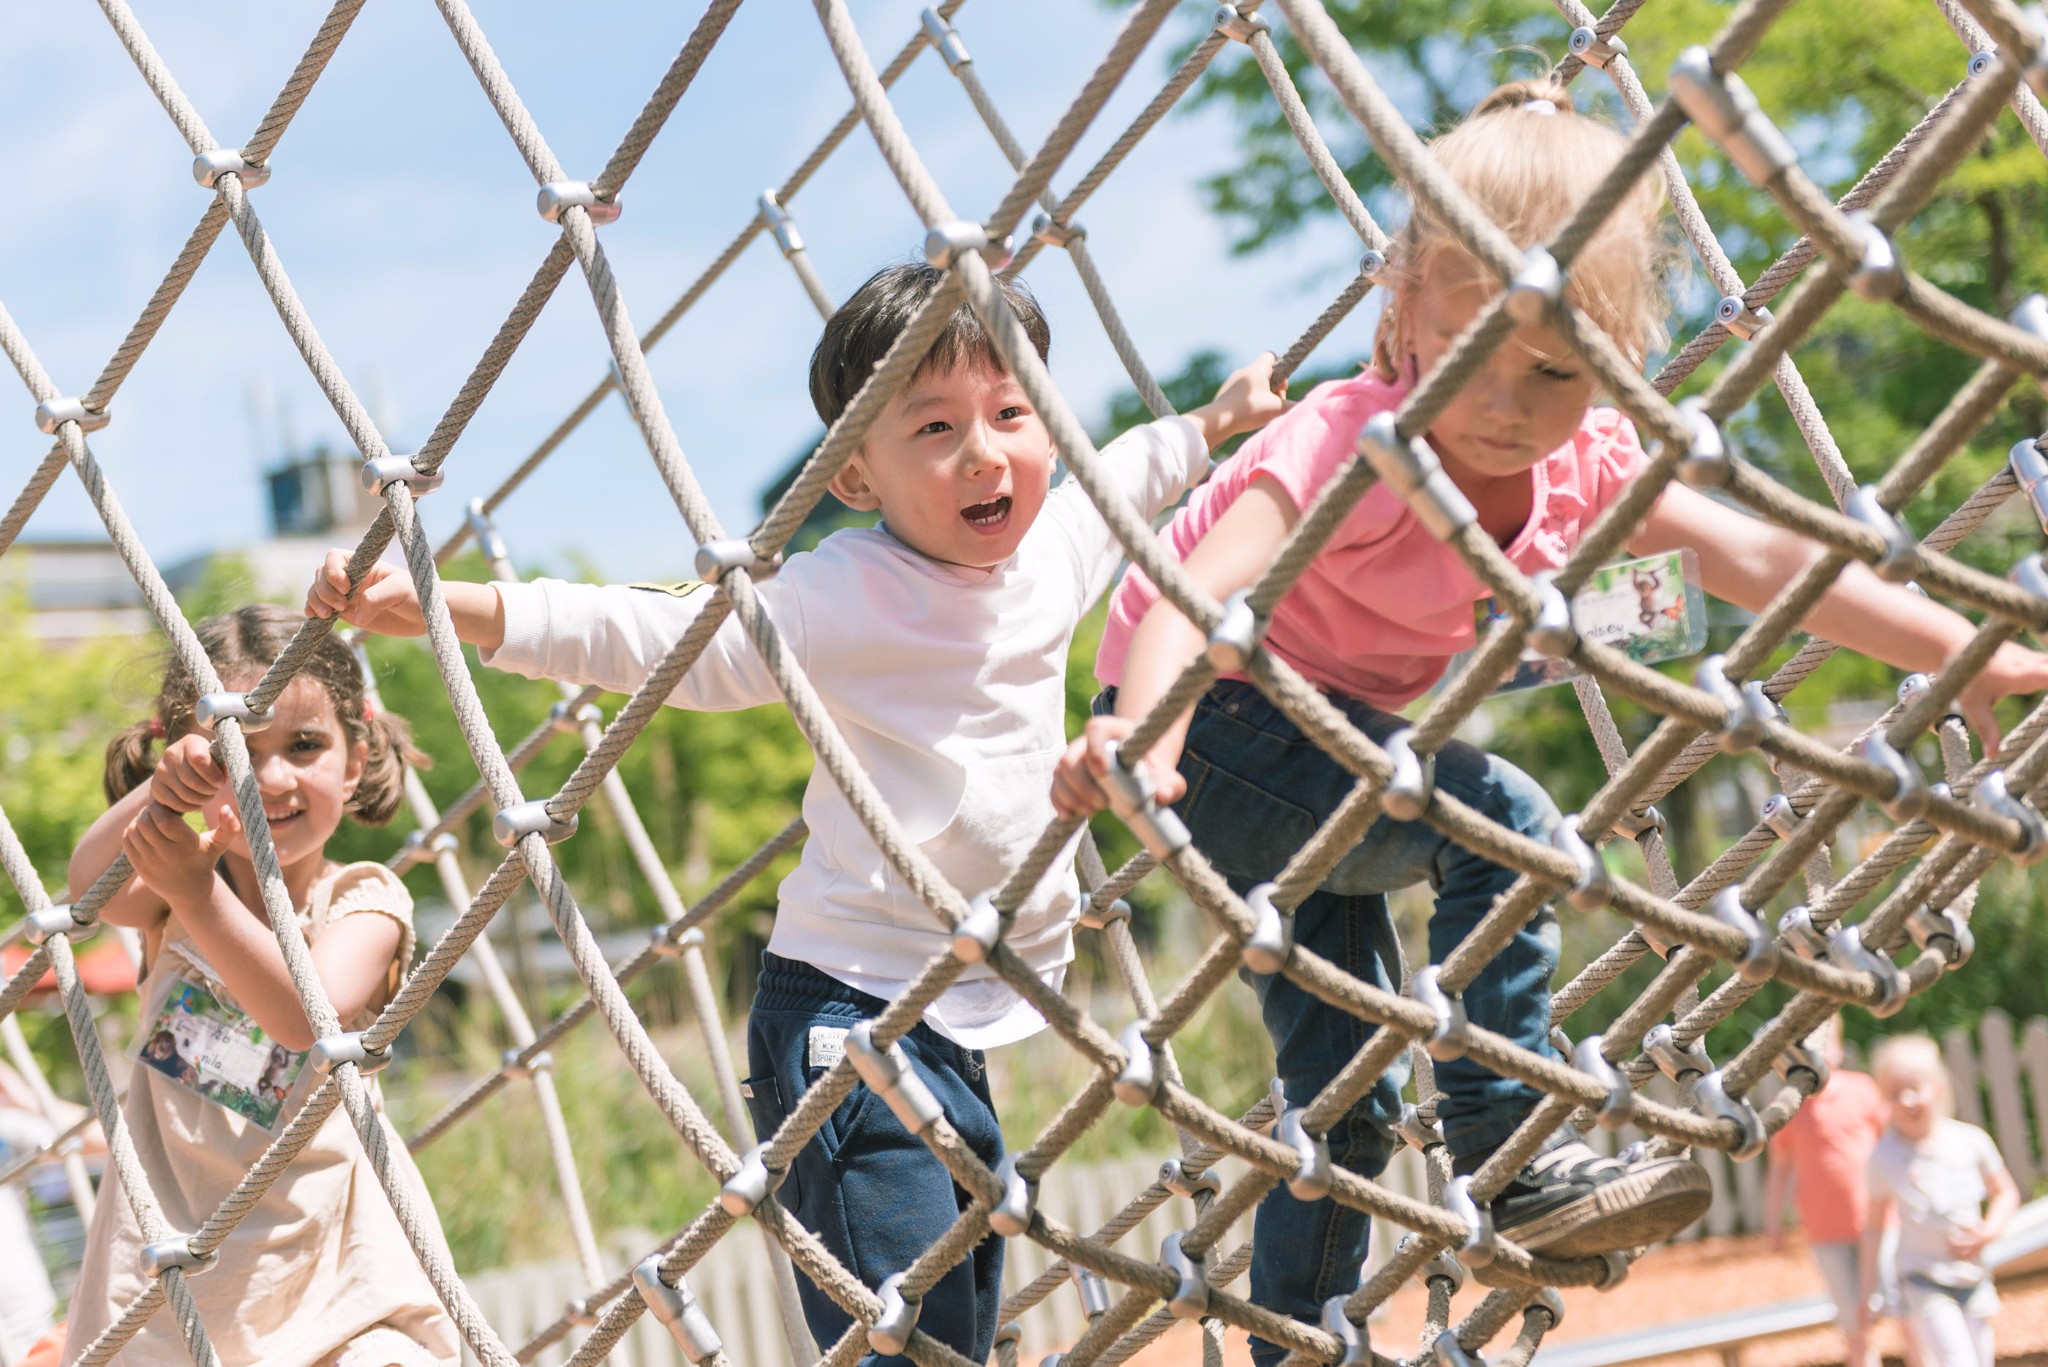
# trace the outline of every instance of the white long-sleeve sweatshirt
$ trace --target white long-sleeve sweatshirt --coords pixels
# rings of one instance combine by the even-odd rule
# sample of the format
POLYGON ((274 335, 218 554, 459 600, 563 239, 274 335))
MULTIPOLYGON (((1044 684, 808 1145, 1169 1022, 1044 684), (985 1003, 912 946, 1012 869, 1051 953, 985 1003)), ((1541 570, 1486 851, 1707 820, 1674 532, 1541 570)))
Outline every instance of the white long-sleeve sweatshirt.
MULTIPOLYGON (((907 836, 968 898, 1000 888, 1053 817, 1051 775, 1065 744, 1065 670, 1072 633, 1114 575, 1122 551, 1076 481, 1056 486, 1013 558, 987 571, 939 563, 910 549, 883 528, 838 531, 757 586, 763 606, 907 836)), ((888 996, 950 942, 941 921, 895 873, 823 768, 813 771, 802 806, 810 834, 799 865, 783 882, 769 949, 876 995, 888 996)), ((663 590, 543 581, 497 585, 505 615, 505 641, 483 663, 513 672, 630 692, 640 685, 713 597, 704 585, 663 590)), ((1118 486, 1149 520, 1205 478, 1211 462, 1198 428, 1186 419, 1168 418, 1131 430, 1101 452, 1118 486)), ((667 701, 692 710, 735 710, 783 700, 739 620, 729 616, 667 701)), ((968 1047, 991 1047, 1033 1034, 1044 1022, 978 964, 927 1013, 934 1026, 968 1047)), ((1054 985, 1070 960, 1079 892, 1069 850, 1018 910, 1007 944, 1054 985)))

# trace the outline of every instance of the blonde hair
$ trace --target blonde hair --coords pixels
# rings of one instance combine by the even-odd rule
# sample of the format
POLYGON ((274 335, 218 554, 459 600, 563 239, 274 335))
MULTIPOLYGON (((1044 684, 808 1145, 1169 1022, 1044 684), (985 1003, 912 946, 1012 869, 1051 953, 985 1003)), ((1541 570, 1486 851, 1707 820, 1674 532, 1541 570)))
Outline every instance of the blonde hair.
MULTIPOLYGON (((402 798, 405 765, 424 767, 426 760, 412 745, 410 727, 402 717, 369 708, 364 682, 354 654, 336 634, 327 634, 302 666, 299 675, 316 683, 332 700, 348 746, 362 741, 367 748, 366 768, 345 809, 360 822, 378 826, 392 819, 402 798)), ((170 744, 195 730, 194 706, 200 693, 196 678, 174 657, 170 658, 152 716, 123 729, 108 743, 103 788, 111 804, 148 780, 157 762, 156 747, 170 744)), ((200 621, 194 631, 218 674, 228 678, 260 676, 303 626, 303 614, 282 606, 258 604, 200 621)))
POLYGON ((1872 1054, 1871 1071, 1882 1090, 1891 1091, 1891 1080, 1904 1073, 1922 1072, 1934 1081, 1938 1098, 1937 1108, 1943 1115, 1952 1115, 1954 1107, 1953 1087, 1938 1045, 1927 1035, 1912 1034, 1888 1037, 1877 1044, 1872 1054))
MULTIPOLYGON (((1512 82, 1496 89, 1463 121, 1428 144, 1436 165, 1522 249, 1547 241, 1561 229, 1579 203, 1622 156, 1628 141, 1609 123, 1575 112, 1569 89, 1550 77, 1512 82)), ((1644 176, 1620 199, 1566 272, 1566 298, 1611 337, 1635 366, 1663 341, 1664 293, 1659 279, 1672 256, 1660 226, 1664 194, 1656 177, 1644 176)), ((1419 201, 1389 248, 1389 268, 1398 283, 1379 324, 1372 361, 1384 379, 1396 379, 1404 343, 1401 314, 1415 285, 1443 250, 1465 250, 1451 228, 1419 201)))

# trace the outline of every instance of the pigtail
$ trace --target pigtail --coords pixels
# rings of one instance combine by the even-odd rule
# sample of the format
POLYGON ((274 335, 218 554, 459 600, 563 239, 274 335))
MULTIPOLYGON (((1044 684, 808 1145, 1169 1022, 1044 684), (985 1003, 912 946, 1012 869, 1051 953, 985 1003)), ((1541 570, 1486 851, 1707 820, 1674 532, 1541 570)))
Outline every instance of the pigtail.
POLYGON ((160 722, 153 717, 133 724, 116 734, 107 746, 103 788, 110 806, 147 781, 155 769, 156 759, 151 749, 162 736, 160 722))
POLYGON ((368 751, 362 775, 347 809, 357 821, 370 825, 384 825, 394 816, 404 796, 404 778, 407 765, 426 768, 431 761, 413 745, 409 723, 394 714, 379 711, 363 720, 362 728, 368 751))

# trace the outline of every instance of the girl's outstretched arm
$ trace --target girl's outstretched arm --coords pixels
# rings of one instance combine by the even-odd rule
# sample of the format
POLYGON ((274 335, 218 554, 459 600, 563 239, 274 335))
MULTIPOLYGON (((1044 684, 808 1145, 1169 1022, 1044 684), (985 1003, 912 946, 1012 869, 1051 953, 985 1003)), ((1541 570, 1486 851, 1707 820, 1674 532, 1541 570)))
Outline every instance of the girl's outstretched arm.
MULTIPOLYGON (((124 833, 151 800, 150 784, 142 784, 122 798, 92 823, 73 851, 67 870, 67 898, 76 903, 122 851, 124 833)), ((153 929, 165 916, 169 906, 164 897, 139 876, 131 879, 102 906, 98 917, 110 924, 142 930, 153 929)))
MULTIPOLYGON (((1082 736, 1071 744, 1055 772, 1053 798, 1056 809, 1065 816, 1085 816, 1107 805, 1097 780, 1107 775, 1111 761, 1106 744, 1121 740, 1167 691, 1185 666, 1203 651, 1206 637, 1163 596, 1151 607, 1133 635, 1113 716, 1092 717, 1082 736)), ((1183 568, 1206 592, 1220 600, 1258 580, 1300 515, 1276 483, 1261 476, 1251 482, 1188 555, 1183 568)), ((1185 789, 1177 768, 1191 714, 1185 711, 1144 758, 1162 805, 1177 801, 1185 789)))
MULTIPOLYGON (((1824 553, 1820 546, 1779 526, 1728 508, 1682 485, 1668 487, 1628 545, 1632 553, 1647 554, 1689 547, 1697 552, 1707 592, 1758 612, 1794 577, 1824 553)), ((1801 624, 1816 635, 1899 668, 1929 673, 1939 670, 1976 632, 1970 621, 1950 608, 1877 577, 1866 565, 1850 563, 1801 624)), ((1996 750, 2001 736, 1991 706, 2004 696, 2048 690, 2048 655, 2008 642, 1957 698, 1958 706, 1989 754, 1996 750)))

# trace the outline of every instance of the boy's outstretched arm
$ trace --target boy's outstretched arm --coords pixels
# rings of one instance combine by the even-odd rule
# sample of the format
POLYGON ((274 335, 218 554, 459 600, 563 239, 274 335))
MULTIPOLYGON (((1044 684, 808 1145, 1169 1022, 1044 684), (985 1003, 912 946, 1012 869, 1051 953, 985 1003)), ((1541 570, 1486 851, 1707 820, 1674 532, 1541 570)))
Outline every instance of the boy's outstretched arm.
MULTIPOLYGON (((1779 526, 1725 507, 1684 486, 1668 487, 1628 546, 1633 553, 1644 554, 1690 547, 1697 552, 1708 593, 1758 612, 1795 576, 1824 552, 1818 545, 1779 526)), ((1807 616, 1801 625, 1828 640, 1901 669, 1931 673, 1942 668, 1976 633, 1970 621, 1954 610, 1902 587, 1880 580, 1866 565, 1852 562, 1807 616)), ((2001 736, 1991 708, 2003 696, 2048 690, 2048 655, 2008 642, 1958 695, 1956 704, 1989 753, 1996 751, 2001 736)))
MULTIPOLYGON (((305 598, 306 616, 323 619, 336 616, 363 630, 389 636, 420 636, 426 631, 415 586, 409 574, 382 563, 373 564, 352 597, 348 592, 347 552, 330 549, 305 598)), ((491 585, 443 580, 443 595, 459 639, 488 651, 497 649, 504 641, 505 622, 501 598, 491 585)))

